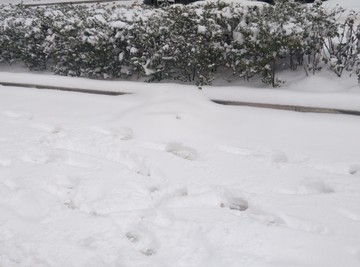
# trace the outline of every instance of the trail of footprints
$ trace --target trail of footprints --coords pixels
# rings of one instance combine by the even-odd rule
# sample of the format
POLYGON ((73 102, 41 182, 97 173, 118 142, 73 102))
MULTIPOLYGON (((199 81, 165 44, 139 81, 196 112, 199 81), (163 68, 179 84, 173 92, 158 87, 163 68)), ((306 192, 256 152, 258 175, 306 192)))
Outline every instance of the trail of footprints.
MULTIPOLYGON (((23 154, 21 159, 26 162, 36 164, 44 164, 48 163, 61 162, 67 165, 82 168, 95 169, 100 167, 101 160, 117 162, 124 165, 131 171, 143 176, 151 177, 156 170, 152 165, 152 161, 149 158, 125 151, 121 151, 121 145, 114 144, 114 139, 122 142, 131 141, 134 137, 134 133, 132 129, 125 127, 114 130, 110 130, 99 127, 91 127, 87 134, 75 132, 71 132, 62 126, 53 126, 34 124, 31 127, 45 133, 38 141, 47 148, 37 151, 31 151, 23 154)), ((274 164, 285 164, 289 162, 288 156, 284 153, 280 151, 269 151, 223 145, 217 145, 214 150, 224 153, 228 153, 243 157, 249 157, 255 160, 265 160, 274 164)), ((162 150, 181 159, 188 160, 195 160, 199 157, 199 153, 195 149, 176 142, 167 144, 154 144, 148 143, 142 144, 145 148, 157 150, 162 150)), ((322 181, 317 181, 313 183, 304 183, 298 190, 294 191, 279 190, 279 193, 292 194, 325 194, 334 192, 334 189, 327 185, 322 181)), ((241 197, 234 197, 220 201, 219 207, 228 208, 232 210, 245 211, 249 208, 249 204, 241 197)), ((349 174, 356 175, 360 172, 360 165, 352 165, 349 169, 349 174)), ((0 166, 10 166, 11 160, 0 158, 0 166)), ((159 194, 159 186, 150 186, 149 190, 151 194, 159 194)), ((166 193, 166 198, 171 199, 180 195, 177 189, 172 194, 166 193)), ((17 118, 20 117, 10 113, 6 113, 8 116, 17 118)), ((188 196, 184 191, 180 196, 188 196)), ((70 202, 69 207, 73 206, 70 202)))
MULTIPOLYGON (((223 188, 219 187, 215 187, 206 193, 191 194, 187 188, 179 188, 167 193, 164 197, 167 201, 162 203, 162 208, 166 208, 177 207, 188 208, 192 209, 196 207, 200 209, 207 209, 207 212, 211 212, 212 210, 223 209, 223 212, 230 212, 248 220, 251 223, 258 223, 268 227, 283 227, 298 231, 319 235, 328 235, 332 231, 327 227, 318 223, 286 215, 281 215, 272 214, 258 208, 252 206, 240 192, 238 197, 234 192, 228 192, 223 188), (216 198, 215 202, 210 200, 216 198)), ((137 251, 141 254, 147 256, 153 256, 157 254, 158 250, 161 246, 153 228, 158 226, 168 228, 173 218, 166 214, 160 219, 159 220, 155 210, 142 215, 142 220, 140 222, 134 222, 133 226, 124 233, 125 237, 133 247, 137 251), (166 220, 170 221, 167 224, 166 220)), ((187 220, 192 221, 191 216, 187 220)), ((172 212, 176 212, 176 209, 172 212)))
MULTIPOLYGON (((103 158, 104 160, 119 161, 135 171, 142 173, 149 173, 145 170, 149 167, 139 165, 147 161, 140 156, 131 154, 121 150, 121 145, 117 144, 116 141, 123 142, 134 140, 135 135, 132 129, 128 127, 119 127, 115 129, 106 129, 101 127, 95 126, 89 128, 86 133, 83 131, 71 131, 59 125, 52 126, 43 124, 33 124, 29 126, 43 133, 39 139, 41 144, 53 151, 30 151, 21 156, 23 161, 31 163, 37 163, 42 164, 57 161, 64 161, 64 163, 74 166, 79 165, 79 167, 94 166, 93 159, 86 165, 86 157, 91 158, 103 158), (72 153, 70 160, 66 161, 66 157, 70 157, 72 153)), ((272 166, 277 167, 290 163, 288 156, 283 151, 258 149, 225 145, 219 144, 214 147, 216 153, 227 153, 242 157, 245 157, 270 163, 272 166)), ((137 143, 147 149, 162 150, 170 154, 183 159, 192 161, 199 159, 199 154, 197 150, 191 147, 175 142, 165 144, 137 143)), ((11 111, 3 111, 2 115, 15 120, 23 119, 32 120, 31 114, 22 114, 11 111)), ((360 164, 353 164, 344 168, 346 173, 355 176, 360 176, 360 164)), ((329 166, 316 164, 313 168, 326 171, 340 171, 334 170, 329 166)), ((0 166, 7 166, 11 164, 11 160, 0 157, 0 166)), ((0 144, 7 141, 6 138, 0 138, 0 144)))
MULTIPOLYGON (((61 126, 51 126, 35 124, 30 127, 43 133, 39 139, 39 146, 32 150, 29 150, 20 155, 21 160, 28 163, 40 164, 56 162, 62 162, 66 164, 83 168, 94 166, 94 161, 109 161, 123 164, 136 173, 147 176, 149 175, 149 161, 146 157, 132 153, 123 148, 122 142, 131 141, 134 136, 132 129, 125 127, 111 131, 97 127, 92 127, 85 133, 82 131, 71 131, 61 126), (88 165, 85 161, 89 161, 88 165)), ((140 143, 140 147, 148 148, 158 150, 162 150, 177 157, 187 160, 195 160, 198 156, 197 150, 175 142, 163 145, 147 143, 143 144, 140 143)))
POLYGON ((158 244, 159 242, 155 236, 152 232, 152 231, 143 226, 137 225, 130 227, 133 229, 128 229, 130 230, 125 233, 125 236, 134 247, 134 248, 142 254, 146 256, 152 256, 156 254, 158 248, 158 244))
MULTIPOLYGON (((40 148, 22 154, 20 160, 32 164, 63 163, 70 166, 87 169, 92 169, 100 168, 103 160, 122 164, 131 171, 141 176, 153 178, 147 186, 148 192, 143 192, 143 199, 150 198, 152 202, 153 207, 190 207, 222 209, 230 212, 237 213, 249 219, 265 225, 270 225, 318 234, 327 234, 331 231, 325 226, 320 224, 285 215, 272 214, 255 207, 240 193, 227 193, 224 188, 210 188, 207 192, 193 193, 186 187, 171 188, 164 182, 166 178, 159 176, 160 171, 154 166, 150 158, 120 150, 121 146, 113 141, 126 142, 133 140, 135 136, 133 130, 126 127, 115 130, 109 130, 98 127, 92 127, 88 133, 70 131, 61 126, 53 126, 34 124, 30 127, 43 133, 39 139, 40 148)), ((267 151, 223 145, 217 145, 214 150, 221 153, 228 153, 242 157, 247 157, 257 160, 270 162, 273 166, 277 166, 290 163, 287 155, 280 151, 267 151)), ((140 253, 146 256, 156 255, 158 241, 152 232, 145 227, 137 226, 126 232, 125 237, 134 247, 140 253)), ((175 142, 166 144, 156 144, 146 143, 141 145, 147 149, 161 150, 180 159, 193 161, 199 158, 198 150, 175 142)), ((65 200, 65 205, 70 209, 79 209, 73 198, 79 188, 79 181, 75 179, 65 180, 61 178, 58 183, 51 191, 65 200)), ((336 191, 322 181, 318 180, 310 183, 305 181, 298 190, 280 191, 278 193, 293 194, 328 194, 336 191)), ((7 111, 1 113, 7 117, 17 121, 24 118, 31 119, 29 115, 7 111)), ((354 164, 347 167, 348 175, 360 176, 360 164, 354 164)), ((12 160, 0 155, 0 167, 7 167, 12 164, 12 160)), ((347 212, 345 216, 356 221, 360 221, 360 215, 353 212, 347 212)), ((107 202, 102 205, 110 205, 109 212, 117 211, 118 206, 111 207, 111 199, 107 202)), ((0 137, 0 144, 9 141, 7 137, 0 137)), ((98 214, 94 210, 94 215, 98 214)))

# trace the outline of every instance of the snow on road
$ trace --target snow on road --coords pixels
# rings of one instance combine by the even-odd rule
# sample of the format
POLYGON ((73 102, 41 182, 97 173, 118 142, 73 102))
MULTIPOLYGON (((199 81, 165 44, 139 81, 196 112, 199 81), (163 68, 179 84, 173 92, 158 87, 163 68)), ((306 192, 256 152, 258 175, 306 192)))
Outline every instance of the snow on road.
POLYGON ((300 266, 355 267, 360 265, 360 145, 358 141, 360 130, 360 118, 355 116, 310 114, 239 107, 220 106, 210 102, 201 92, 192 86, 163 84, 146 91, 146 86, 136 94, 115 97, 9 87, 0 87, 0 266, 192 266, 197 267, 220 266, 300 266))

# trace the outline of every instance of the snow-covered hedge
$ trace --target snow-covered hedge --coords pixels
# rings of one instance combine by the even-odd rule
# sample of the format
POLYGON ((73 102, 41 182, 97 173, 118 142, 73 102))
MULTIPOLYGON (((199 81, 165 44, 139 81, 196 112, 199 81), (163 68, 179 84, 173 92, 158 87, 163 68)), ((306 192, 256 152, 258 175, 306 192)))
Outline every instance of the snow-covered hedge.
POLYGON ((318 1, 310 6, 288 1, 278 0, 275 5, 260 7, 244 7, 239 4, 211 3, 199 6, 174 5, 165 9, 157 9, 149 7, 99 6, 64 5, 41 7, 28 7, 21 5, 1 6, 0 11, 0 60, 7 62, 23 61, 31 70, 43 70, 50 67, 55 74, 99 78, 108 78, 145 77, 149 81, 171 79, 200 84, 209 84, 217 73, 231 72, 236 77, 248 79, 260 76, 264 82, 277 87, 281 82, 276 77, 277 70, 289 68, 294 70, 302 66, 307 74, 316 72, 326 64, 340 77, 344 70, 356 72, 360 80, 360 27, 355 25, 356 14, 350 14, 342 24, 337 20, 344 11, 340 8, 327 12, 318 1))

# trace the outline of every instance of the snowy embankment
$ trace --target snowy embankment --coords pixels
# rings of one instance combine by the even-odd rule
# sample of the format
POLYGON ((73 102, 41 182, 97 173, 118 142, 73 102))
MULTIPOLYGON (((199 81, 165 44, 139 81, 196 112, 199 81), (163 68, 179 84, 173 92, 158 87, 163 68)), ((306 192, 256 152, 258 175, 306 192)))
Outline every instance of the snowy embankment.
POLYGON ((329 71, 324 70, 316 75, 307 77, 302 71, 295 73, 288 72, 281 75, 287 82, 279 88, 268 88, 262 85, 254 83, 251 85, 244 83, 239 86, 231 86, 231 82, 227 85, 223 83, 221 86, 204 87, 205 94, 213 99, 217 99, 233 101, 239 101, 255 103, 262 103, 311 107, 360 111, 360 88, 355 77, 350 77, 347 75, 343 78, 339 78, 329 71))
MULTIPOLYGON (((206 97, 213 100, 221 100, 258 103, 301 106, 360 111, 360 88, 355 78, 351 78, 347 77, 343 79, 338 78, 331 72, 324 71, 314 76, 306 77, 304 73, 287 73, 286 79, 288 82, 280 88, 276 89, 257 84, 242 83, 241 85, 227 85, 223 80, 218 86, 202 86, 202 94, 206 97)), ((157 88, 160 84, 151 84, 139 82, 123 81, 105 81, 71 77, 67 77, 44 74, 38 74, 26 72, 21 72, 17 71, 9 72, 4 71, 0 72, 0 84, 5 83, 9 83, 29 85, 38 85, 42 86, 71 88, 82 90, 92 90, 108 92, 131 93, 136 93, 145 90, 149 91, 157 88)), ((186 87, 196 90, 196 86, 190 85, 161 84, 160 87, 186 87)))
POLYGON ((196 267, 265 266, 298 266, 357 267, 360 262, 360 145, 358 141, 360 130, 360 118, 355 116, 308 114, 240 107, 229 107, 212 104, 204 94, 193 86, 162 84, 141 89, 134 94, 116 97, 10 87, 0 87, 0 266, 192 266, 196 267))

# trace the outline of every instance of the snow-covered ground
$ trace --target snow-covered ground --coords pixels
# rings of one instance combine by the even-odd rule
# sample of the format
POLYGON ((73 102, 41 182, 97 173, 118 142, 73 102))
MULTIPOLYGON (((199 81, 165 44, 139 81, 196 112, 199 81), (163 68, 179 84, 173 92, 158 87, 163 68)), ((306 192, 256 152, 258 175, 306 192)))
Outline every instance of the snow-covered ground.
MULTIPOLYGON (((357 267, 360 262, 360 116, 310 114, 241 107, 221 106, 210 102, 205 93, 192 86, 165 84, 150 86, 136 82, 137 94, 116 97, 0 86, 0 266, 217 266, 335 266, 357 267)), ((118 88, 126 87, 129 83, 118 82, 118 88)))
MULTIPOLYGON (((76 78, 57 77, 46 74, 24 74, 22 69, 1 69, 0 82, 18 82, 132 92, 128 95, 110 96, 0 86, 0 266, 100 267, 104 266, 147 267, 282 267, 360 267, 360 116, 302 113, 245 107, 222 106, 211 102, 209 98, 305 105, 360 110, 360 89, 355 78, 345 75, 340 79, 325 71, 309 78, 302 74, 281 73, 288 82, 280 89, 263 88, 255 83, 245 86, 220 84, 199 90, 194 86, 162 83, 156 84, 110 81, 98 81, 76 78)), ((358 1, 342 1, 359 6, 358 1)))
MULTIPOLYGON (((227 81, 226 76, 221 79, 217 79, 212 86, 202 86, 202 94, 210 99, 218 100, 248 102, 313 107, 360 111, 360 88, 355 77, 349 77, 349 73, 345 73, 343 79, 338 78, 333 72, 325 70, 307 78, 304 71, 280 73, 280 77, 287 81, 279 88, 270 88, 259 81, 255 81, 251 83, 242 81, 227 81)), ((59 87, 79 89, 86 89, 100 91, 130 93, 136 93, 142 90, 152 90, 157 88, 159 84, 153 83, 144 85, 141 81, 133 82, 135 81, 105 81, 50 75, 51 79, 46 73, 29 73, 26 68, 21 68, 13 67, 6 70, 6 66, 1 66, 0 71, 0 83, 30 84, 31 85, 37 84, 42 86, 59 87)))

